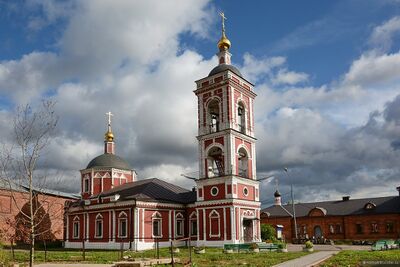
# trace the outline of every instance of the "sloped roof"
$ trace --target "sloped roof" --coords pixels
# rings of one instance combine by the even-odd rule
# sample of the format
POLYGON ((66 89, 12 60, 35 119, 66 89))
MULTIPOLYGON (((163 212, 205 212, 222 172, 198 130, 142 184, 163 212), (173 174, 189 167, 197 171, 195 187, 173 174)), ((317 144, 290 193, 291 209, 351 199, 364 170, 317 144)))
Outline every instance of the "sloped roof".
POLYGON ((92 168, 111 167, 119 169, 130 170, 132 169, 128 163, 122 158, 116 155, 108 153, 107 153, 100 155, 91 160, 87 166, 86 169, 92 168))
MULTIPOLYGON (((63 198, 75 199, 79 199, 81 197, 77 194, 64 192, 46 188, 40 188, 34 187, 32 188, 33 192, 46 195, 50 195, 63 198)), ((7 190, 11 190, 19 192, 23 192, 25 193, 29 192, 29 187, 24 185, 19 185, 14 183, 8 184, 4 181, 0 181, 0 189, 7 190)))
POLYGON ((140 180, 125 184, 103 192, 96 196, 92 198, 111 196, 116 194, 120 195, 119 200, 128 200, 133 199, 145 201, 149 201, 170 202, 174 203, 185 204, 192 203, 196 201, 196 192, 188 190, 173 184, 164 181, 157 178, 152 178, 148 179, 140 180))
POLYGON ((208 76, 209 77, 218 73, 228 70, 232 71, 232 72, 241 77, 242 77, 242 75, 238 69, 235 66, 227 64, 221 64, 212 69, 208 76))
MULTIPOLYGON (((302 203, 296 203, 295 206, 296 217, 303 217, 308 216, 309 212, 315 208, 321 208, 326 210, 326 216, 339 216, 350 215, 373 214, 400 213, 400 196, 390 196, 386 197, 368 198, 333 201, 302 203), (366 203, 372 203, 376 205, 374 209, 365 209, 366 203)), ((282 206, 274 205, 266 208, 261 211, 268 214, 268 217, 290 217, 293 213, 292 204, 287 204, 282 206)))

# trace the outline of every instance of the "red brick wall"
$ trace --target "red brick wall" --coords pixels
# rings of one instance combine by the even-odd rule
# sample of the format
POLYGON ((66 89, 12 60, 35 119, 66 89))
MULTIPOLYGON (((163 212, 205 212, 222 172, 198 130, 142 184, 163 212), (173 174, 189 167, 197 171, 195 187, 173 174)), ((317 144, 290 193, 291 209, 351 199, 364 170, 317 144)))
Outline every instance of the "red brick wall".
MULTIPOLYGON (((2 236, 0 234, 0 240, 8 243, 7 236, 12 235, 15 231, 15 227, 12 227, 16 224, 11 224, 11 228, 6 222, 8 221, 13 222, 15 217, 19 212, 18 207, 21 207, 28 202, 28 194, 24 192, 14 192, 14 197, 16 201, 17 206, 11 197, 11 192, 8 190, 0 189, 0 231, 7 233, 2 236)), ((64 203, 70 199, 47 195, 40 195, 39 200, 42 204, 46 212, 50 215, 51 225, 51 231, 54 235, 56 239, 63 239, 64 233, 64 203)))
POLYGON ((109 230, 110 225, 109 222, 110 222, 109 217, 109 213, 108 211, 106 212, 90 213, 89 216, 89 239, 95 242, 97 241, 102 242, 108 242, 110 237, 111 237, 111 234, 109 230), (103 231, 102 238, 95 237, 95 229, 96 229, 95 225, 96 217, 99 213, 103 216, 102 221, 103 219, 103 231))
POLYGON ((255 190, 254 186, 247 185, 238 183, 238 193, 237 191, 238 197, 239 199, 254 200, 255 200, 255 190), (248 191, 248 195, 246 196, 244 195, 244 191, 243 193, 245 187, 247 187, 248 191))
MULTIPOLYGON (((155 212, 159 212, 161 214, 162 218, 162 239, 159 240, 168 240, 169 236, 168 237, 169 229, 169 211, 167 210, 145 210, 145 214, 144 221, 145 225, 144 226, 144 237, 147 238, 151 238, 152 236, 152 216, 155 212)), ((153 240, 148 239, 144 239, 147 241, 152 242, 153 240)), ((171 236, 173 236, 173 227, 172 229, 171 236)), ((174 222, 174 218, 172 218, 172 225, 174 222)), ((172 215, 173 217, 173 212, 172 215)))
POLYGON ((226 221, 226 238, 227 240, 231 240, 232 238, 231 227, 231 223, 230 208, 225 208, 226 217, 225 215, 226 221))
MULTIPOLYGON (((362 215, 340 216, 315 216, 317 214, 313 214, 314 216, 310 217, 300 217, 296 218, 299 231, 299 237, 303 237, 307 234, 309 238, 314 237, 314 229, 316 226, 320 226, 322 230, 322 234, 325 238, 335 240, 375 240, 389 238, 396 239, 400 237, 400 214, 380 214, 362 215), (386 232, 386 223, 391 222, 395 225, 392 233, 386 232), (363 226, 363 233, 360 234, 356 232, 356 226, 357 222, 363 226), (373 222, 378 224, 378 232, 373 234, 371 224, 373 222), (334 225, 334 233, 330 233, 330 225, 334 225), (337 232, 337 225, 341 225, 341 232, 337 232), (303 226, 306 226, 306 234, 303 230, 303 226)), ((279 224, 284 226, 283 233, 287 240, 291 240, 294 235, 294 224, 292 219, 288 217, 278 218, 268 218, 262 215, 261 222, 262 223, 270 224, 274 226, 279 224)))
POLYGON ((225 197, 225 185, 224 183, 220 183, 222 184, 210 185, 204 186, 204 200, 213 200, 224 199, 225 197), (216 196, 212 196, 211 193, 211 188, 214 187, 214 186, 218 188, 218 193, 216 196))
POLYGON ((223 215, 224 210, 222 208, 218 208, 214 210, 217 211, 219 215, 219 220, 216 220, 212 223, 210 223, 210 214, 213 210, 210 209, 206 210, 206 239, 209 240, 223 240, 224 238, 224 224, 223 215), (210 233, 218 233, 219 231, 219 237, 214 236, 212 237, 211 238, 210 233), (219 221, 219 224, 215 223, 219 221))

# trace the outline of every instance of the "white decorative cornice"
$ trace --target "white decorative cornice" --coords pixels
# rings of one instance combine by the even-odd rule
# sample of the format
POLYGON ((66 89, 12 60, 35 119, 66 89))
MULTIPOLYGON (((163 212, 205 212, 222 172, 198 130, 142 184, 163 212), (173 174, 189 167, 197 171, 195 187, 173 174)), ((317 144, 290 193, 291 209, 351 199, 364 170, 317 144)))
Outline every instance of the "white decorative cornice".
POLYGON ((238 205, 252 207, 260 207, 261 203, 262 202, 254 201, 243 200, 233 199, 222 199, 224 200, 219 200, 201 201, 195 202, 195 207, 200 207, 218 205, 238 205))

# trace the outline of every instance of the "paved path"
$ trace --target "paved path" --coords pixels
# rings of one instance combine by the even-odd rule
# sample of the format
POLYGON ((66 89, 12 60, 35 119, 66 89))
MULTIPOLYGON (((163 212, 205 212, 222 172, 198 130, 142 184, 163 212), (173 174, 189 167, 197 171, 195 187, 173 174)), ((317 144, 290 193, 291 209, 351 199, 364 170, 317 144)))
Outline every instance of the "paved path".
POLYGON ((313 253, 312 253, 302 257, 288 261, 285 262, 277 265, 272 266, 274 267, 307 267, 314 266, 324 261, 335 254, 339 252, 337 251, 321 251, 313 253))
MULTIPOLYGON (((314 250, 317 251, 331 251, 350 250, 370 250, 371 248, 371 246, 367 246, 349 245, 324 245, 314 244, 314 250)), ((300 251, 302 251, 302 249, 304 245, 296 244, 288 244, 287 247, 289 252, 300 251)))
POLYGON ((114 265, 112 264, 85 264, 81 263, 77 264, 64 263, 66 264, 56 263, 45 263, 43 264, 36 264, 33 266, 42 267, 110 267, 114 265))

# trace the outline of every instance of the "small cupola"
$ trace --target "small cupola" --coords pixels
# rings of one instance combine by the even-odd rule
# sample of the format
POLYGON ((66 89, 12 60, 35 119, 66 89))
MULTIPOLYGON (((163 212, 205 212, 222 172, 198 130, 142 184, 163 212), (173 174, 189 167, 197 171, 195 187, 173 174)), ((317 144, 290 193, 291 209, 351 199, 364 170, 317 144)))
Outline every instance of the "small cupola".
POLYGON ((106 113, 107 117, 108 115, 108 120, 107 133, 106 131, 105 136, 104 145, 105 143, 104 149, 104 153, 107 154, 115 154, 115 148, 114 135, 111 128, 111 116, 113 116, 114 115, 110 112, 106 113))
POLYGON ((222 20, 222 35, 217 44, 219 51, 217 54, 219 62, 219 64, 226 64, 230 65, 231 63, 231 55, 229 51, 230 46, 231 48, 231 43, 229 39, 227 38, 225 30, 225 22, 226 18, 224 13, 220 11, 220 15, 222 20))

